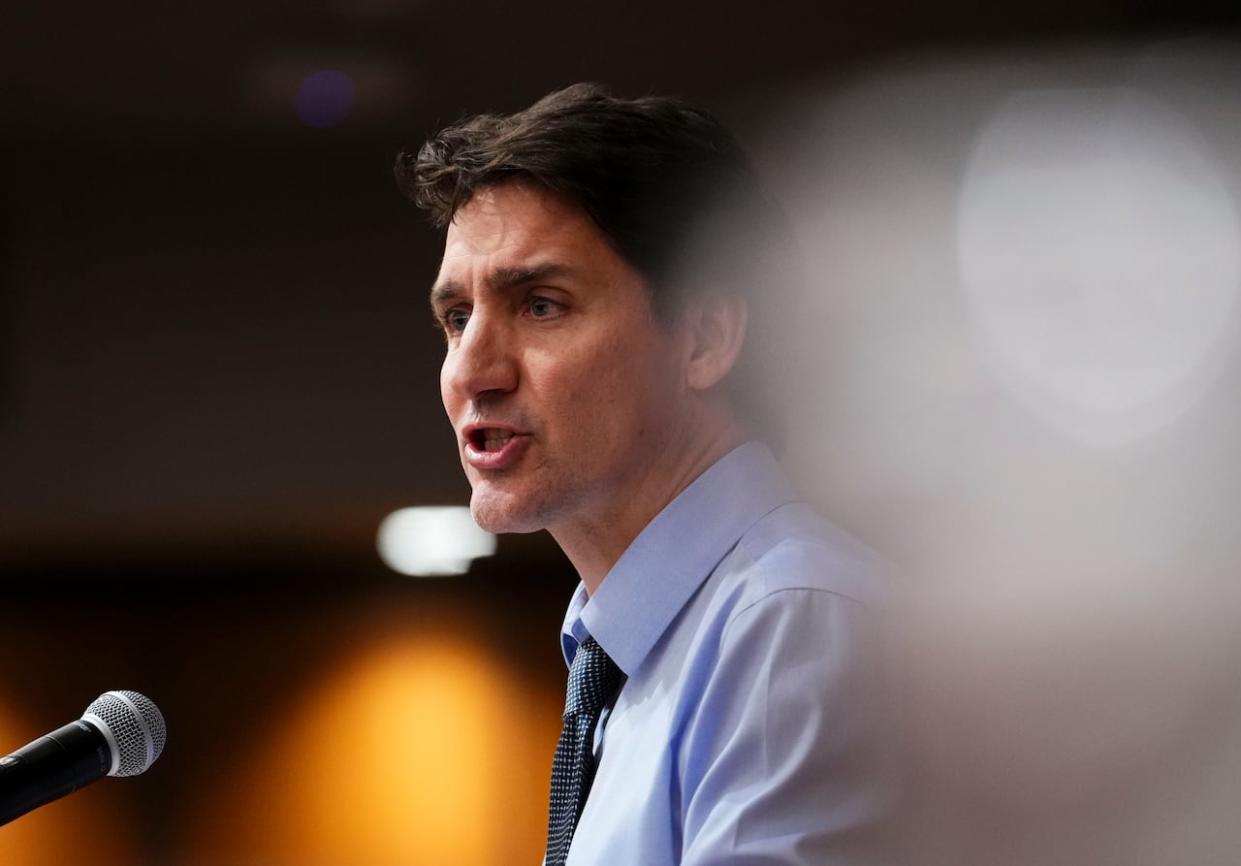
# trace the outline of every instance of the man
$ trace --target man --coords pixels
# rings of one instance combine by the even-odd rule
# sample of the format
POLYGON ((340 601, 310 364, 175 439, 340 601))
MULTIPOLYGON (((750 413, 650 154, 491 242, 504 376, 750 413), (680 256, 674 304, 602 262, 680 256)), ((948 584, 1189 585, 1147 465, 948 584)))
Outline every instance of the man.
POLYGON ((554 763, 546 864, 617 866, 845 863, 880 808, 867 746, 873 557, 800 504, 768 448, 751 439, 752 421, 733 385, 752 323, 777 306, 778 263, 761 251, 778 249, 779 219, 733 138, 711 117, 671 98, 619 99, 594 86, 577 84, 511 116, 482 115, 455 125, 397 161, 398 182, 447 232, 443 260, 430 300, 447 342, 440 389, 472 490, 471 509, 479 525, 494 532, 550 531, 582 578, 562 627, 562 644, 571 669, 565 725, 554 763))

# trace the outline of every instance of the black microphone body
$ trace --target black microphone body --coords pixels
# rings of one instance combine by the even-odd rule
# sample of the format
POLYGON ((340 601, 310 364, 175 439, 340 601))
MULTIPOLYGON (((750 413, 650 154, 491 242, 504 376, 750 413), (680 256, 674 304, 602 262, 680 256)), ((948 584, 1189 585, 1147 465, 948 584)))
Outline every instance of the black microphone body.
POLYGON ((141 774, 160 756, 166 743, 167 729, 162 713, 150 699, 135 691, 117 690, 103 693, 87 707, 80 720, 67 724, 0 759, 0 825, 89 784, 104 775, 126 777, 141 774))
POLYGON ((38 807, 75 791, 108 774, 113 761, 111 749, 107 738, 89 722, 78 720, 65 725, 0 759, 0 826, 38 807))

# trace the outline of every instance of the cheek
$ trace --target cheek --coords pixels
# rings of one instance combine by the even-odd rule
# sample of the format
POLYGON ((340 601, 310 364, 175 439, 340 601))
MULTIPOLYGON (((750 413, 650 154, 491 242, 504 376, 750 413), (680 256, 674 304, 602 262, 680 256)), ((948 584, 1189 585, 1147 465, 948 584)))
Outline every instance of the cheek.
POLYGON ((640 435, 651 422, 651 415, 668 401, 667 373, 654 353, 656 347, 626 343, 610 343, 591 352, 584 352, 531 375, 537 378, 543 405, 554 408, 554 415, 571 429, 589 431, 592 441, 598 444, 640 435))
POLYGON ((537 419, 545 437, 560 442, 571 440, 585 433, 591 437, 590 441, 597 442, 610 425, 601 417, 607 397, 614 387, 607 377, 609 372, 599 363, 598 353, 579 351, 548 352, 530 353, 526 358, 523 398, 518 402, 537 419))

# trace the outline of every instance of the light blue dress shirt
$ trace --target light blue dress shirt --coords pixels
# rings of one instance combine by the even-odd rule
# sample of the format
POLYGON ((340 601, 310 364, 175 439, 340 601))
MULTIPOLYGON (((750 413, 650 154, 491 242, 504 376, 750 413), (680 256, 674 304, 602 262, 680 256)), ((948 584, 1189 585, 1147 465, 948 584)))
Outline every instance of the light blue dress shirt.
POLYGON ((568 857, 568 866, 740 866, 855 863, 855 847, 883 811, 883 793, 873 764, 870 744, 875 707, 876 618, 881 566, 879 558, 799 502, 775 458, 764 445, 751 442, 736 448, 695 480, 642 531, 590 597, 580 585, 570 604, 561 634, 566 661, 571 662, 579 644, 592 634, 628 678, 596 735, 598 770, 568 857))

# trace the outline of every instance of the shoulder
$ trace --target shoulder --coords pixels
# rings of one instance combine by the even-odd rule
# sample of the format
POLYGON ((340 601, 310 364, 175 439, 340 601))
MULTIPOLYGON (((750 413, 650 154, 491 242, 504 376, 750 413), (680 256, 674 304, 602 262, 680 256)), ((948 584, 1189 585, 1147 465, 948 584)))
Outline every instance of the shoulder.
POLYGON ((804 644, 815 652, 835 655, 844 645, 856 643, 879 630, 889 570, 882 557, 801 502, 782 504, 749 527, 723 557, 684 610, 667 638, 668 649, 685 657, 700 673, 729 663, 750 664, 756 652, 764 656, 781 653, 781 644, 804 644))
POLYGON ((823 518, 806 504, 794 501, 777 508, 755 523, 721 562, 712 578, 723 584, 734 584, 732 614, 736 615, 749 608, 767 602, 796 604, 799 599, 822 595, 834 597, 866 609, 880 609, 886 592, 888 566, 880 556, 860 541, 823 518))

